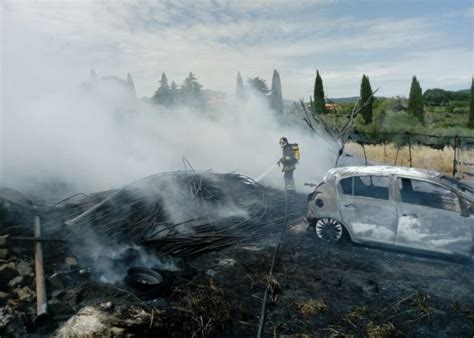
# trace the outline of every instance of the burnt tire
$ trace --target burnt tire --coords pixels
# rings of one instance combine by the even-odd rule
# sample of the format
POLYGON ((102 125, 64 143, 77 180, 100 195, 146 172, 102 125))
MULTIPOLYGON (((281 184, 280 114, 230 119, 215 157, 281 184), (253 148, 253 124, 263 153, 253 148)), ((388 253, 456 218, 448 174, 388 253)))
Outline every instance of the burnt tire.
POLYGON ((327 243, 333 244, 337 242, 346 237, 345 232, 344 226, 338 221, 334 219, 325 217, 317 220, 315 226, 316 234, 318 238, 327 243))
POLYGON ((127 275, 124 279, 125 283, 129 286, 130 290, 135 295, 143 300, 148 300, 156 298, 164 294, 167 290, 167 284, 164 278, 159 272, 152 269, 139 267, 132 267, 127 270, 127 275))

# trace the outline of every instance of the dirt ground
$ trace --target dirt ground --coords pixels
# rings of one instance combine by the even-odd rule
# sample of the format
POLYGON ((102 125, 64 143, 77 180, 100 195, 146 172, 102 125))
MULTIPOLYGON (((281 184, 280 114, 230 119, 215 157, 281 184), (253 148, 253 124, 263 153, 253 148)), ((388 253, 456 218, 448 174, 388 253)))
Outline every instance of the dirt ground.
MULTIPOLYGON (((453 262, 437 259, 419 257, 353 245, 349 243, 335 246, 327 245, 317 240, 314 233, 306 231, 303 226, 296 226, 289 230, 282 245, 273 280, 270 283, 274 290, 269 299, 265 332, 266 336, 291 335, 328 336, 402 336, 471 337, 474 333, 474 270, 472 264, 464 262, 453 262)), ((225 333, 234 336, 246 336, 256 334, 266 275, 271 261, 272 249, 270 242, 277 239, 275 238, 231 248, 199 258, 193 265, 211 275, 230 294, 233 312, 233 322, 225 333)))
MULTIPOLYGON (((1 261, 2 274, 9 277, 4 282, 6 292, 0 293, 0 336, 14 336, 32 334, 70 336, 76 333, 105 336, 228 337, 249 337, 257 334, 263 295, 266 287, 270 287, 264 331, 266 337, 298 336, 303 337, 351 336, 386 337, 400 336, 415 337, 472 337, 474 333, 474 266, 472 262, 451 261, 417 256, 343 243, 333 246, 327 245, 317 239, 315 233, 307 230, 298 222, 302 219, 293 219, 283 239, 272 279, 268 275, 273 252, 280 235, 277 230, 263 238, 247 241, 222 250, 208 253, 188 262, 189 266, 180 272, 163 272, 166 282, 154 297, 139 296, 123 282, 108 284, 93 279, 79 260, 79 268, 58 278, 51 277, 59 271, 65 271, 64 258, 68 253, 65 247, 63 251, 55 244, 45 245, 45 253, 48 299, 53 318, 40 325, 34 325, 35 311, 34 270, 31 252, 15 253, 1 261)), ((305 195, 298 195, 295 205, 304 206, 305 195)), ((303 207, 291 214, 304 215, 303 207)))

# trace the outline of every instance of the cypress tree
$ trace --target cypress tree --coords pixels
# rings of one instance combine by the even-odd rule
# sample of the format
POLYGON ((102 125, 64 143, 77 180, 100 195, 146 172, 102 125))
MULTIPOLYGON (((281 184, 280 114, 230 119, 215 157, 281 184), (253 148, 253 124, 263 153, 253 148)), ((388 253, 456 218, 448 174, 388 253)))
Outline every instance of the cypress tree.
POLYGON ((365 124, 368 124, 372 122, 373 114, 373 104, 374 98, 370 96, 372 96, 372 91, 370 83, 368 76, 364 74, 362 78, 360 90, 360 99, 359 103, 362 108, 360 112, 364 120, 365 124))
POLYGON ((282 93, 281 82, 279 74, 277 70, 274 70, 273 76, 272 79, 271 94, 270 99, 270 105, 273 110, 280 114, 283 114, 283 102, 282 93))
POLYGON ((89 80, 92 84, 93 83, 97 82, 97 75, 94 69, 91 68, 90 73, 89 80))
POLYGON ((236 98, 240 100, 243 100, 245 97, 244 87, 242 78, 240 73, 239 71, 237 75, 236 86, 236 98))
POLYGON ((468 128, 474 128, 474 76, 472 79, 470 94, 470 102, 469 111, 468 124, 468 128))
POLYGON ((136 92, 134 82, 132 77, 130 73, 128 73, 127 76, 126 84, 130 91, 133 96, 136 96, 136 92))
POLYGON ((177 86, 175 82, 176 81, 172 81, 171 87, 170 90, 170 102, 172 105, 176 104, 178 99, 179 93, 177 86))
POLYGON ((325 107, 325 99, 323 85, 322 79, 320 75, 318 69, 317 71, 314 88, 314 100, 315 114, 322 114, 326 112, 325 107))
POLYGON ((422 91, 420 84, 415 75, 413 77, 410 90, 408 106, 407 112, 418 118, 421 123, 424 123, 424 109, 422 91))

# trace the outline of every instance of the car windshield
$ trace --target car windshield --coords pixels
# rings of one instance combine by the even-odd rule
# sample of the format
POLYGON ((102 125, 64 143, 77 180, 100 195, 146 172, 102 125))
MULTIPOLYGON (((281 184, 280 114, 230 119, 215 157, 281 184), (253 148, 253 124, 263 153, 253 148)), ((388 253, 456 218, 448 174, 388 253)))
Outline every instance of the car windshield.
POLYGON ((440 178, 441 182, 451 187, 459 190, 467 195, 470 200, 474 200, 474 187, 471 186, 465 183, 460 182, 457 180, 445 175, 442 175, 438 178, 440 178))

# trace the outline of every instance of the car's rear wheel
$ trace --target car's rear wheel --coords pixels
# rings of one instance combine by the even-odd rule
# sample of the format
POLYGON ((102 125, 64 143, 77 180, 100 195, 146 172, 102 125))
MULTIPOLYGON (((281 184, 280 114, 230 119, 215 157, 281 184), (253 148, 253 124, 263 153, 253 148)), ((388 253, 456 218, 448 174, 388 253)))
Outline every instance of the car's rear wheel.
POLYGON ((326 218, 321 218, 317 220, 315 228, 316 228, 316 233, 319 238, 323 241, 329 243, 335 243, 342 239, 344 234, 345 229, 341 223, 334 219, 324 217, 326 218))

